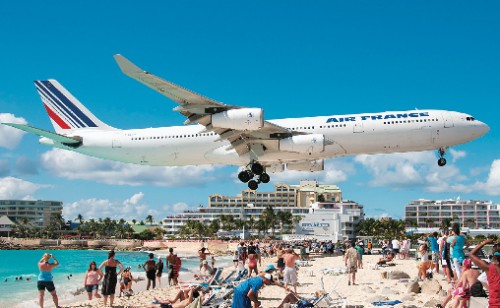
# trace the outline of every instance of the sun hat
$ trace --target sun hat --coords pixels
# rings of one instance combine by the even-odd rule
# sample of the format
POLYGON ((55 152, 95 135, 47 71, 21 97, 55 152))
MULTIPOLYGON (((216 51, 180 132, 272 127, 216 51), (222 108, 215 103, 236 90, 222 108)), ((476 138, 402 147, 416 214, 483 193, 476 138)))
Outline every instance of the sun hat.
POLYGON ((277 270, 275 266, 273 264, 269 264, 269 266, 268 264, 264 270, 264 272, 275 271, 277 270))

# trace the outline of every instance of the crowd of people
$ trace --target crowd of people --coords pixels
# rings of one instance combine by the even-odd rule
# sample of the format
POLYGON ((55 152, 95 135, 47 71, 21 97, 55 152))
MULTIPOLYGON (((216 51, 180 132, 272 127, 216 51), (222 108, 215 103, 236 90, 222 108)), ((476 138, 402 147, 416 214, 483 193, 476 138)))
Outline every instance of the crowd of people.
MULTIPOLYGON (((259 291, 263 286, 270 285, 281 287, 285 290, 281 307, 286 303, 313 302, 322 295, 318 290, 314 296, 302 297, 297 294, 298 273, 299 265, 311 261, 311 254, 326 256, 342 256, 348 278, 346 283, 350 286, 357 286, 357 273, 363 266, 363 254, 372 252, 374 245, 370 240, 360 240, 356 242, 346 240, 342 242, 322 241, 297 241, 291 242, 273 241, 240 241, 233 253, 234 271, 238 273, 233 280, 234 292, 232 299, 232 308, 260 307, 259 291), (274 260, 272 264, 261 264, 264 257, 274 260)), ((463 250, 469 246, 466 236, 460 232, 458 225, 454 225, 449 232, 433 233, 418 241, 417 256, 412 256, 411 241, 407 238, 401 238, 376 242, 383 254, 376 264, 379 266, 389 266, 397 260, 416 257, 418 268, 418 277, 421 281, 441 274, 449 283, 447 295, 436 307, 446 307, 449 303, 453 307, 466 307, 468 299, 472 296, 484 296, 488 294, 490 307, 500 307, 500 246, 494 244, 492 254, 489 259, 482 259, 477 255, 484 245, 490 244, 493 240, 487 240, 476 246, 467 257, 463 250)), ((198 298, 206 299, 207 289, 200 288, 200 284, 194 284, 188 287, 180 285, 178 278, 182 262, 171 247, 166 258, 155 259, 152 253, 140 267, 144 270, 147 281, 146 289, 161 287, 161 279, 164 269, 167 268, 169 286, 177 286, 179 290, 175 296, 165 299, 155 298, 151 307, 185 307, 198 298)), ((103 305, 113 305, 117 284, 120 283, 120 294, 131 294, 134 279, 129 266, 125 267, 115 257, 115 251, 110 251, 107 259, 98 266, 94 260, 90 263, 84 279, 84 284, 89 299, 102 297, 103 305)), ((39 303, 43 307, 45 289, 51 294, 54 304, 58 307, 58 299, 52 279, 51 271, 60 264, 52 254, 44 254, 38 265, 40 272, 38 279, 39 303)), ((201 248, 198 252, 200 264, 195 277, 204 283, 213 279, 215 272, 215 258, 207 248, 201 248)))

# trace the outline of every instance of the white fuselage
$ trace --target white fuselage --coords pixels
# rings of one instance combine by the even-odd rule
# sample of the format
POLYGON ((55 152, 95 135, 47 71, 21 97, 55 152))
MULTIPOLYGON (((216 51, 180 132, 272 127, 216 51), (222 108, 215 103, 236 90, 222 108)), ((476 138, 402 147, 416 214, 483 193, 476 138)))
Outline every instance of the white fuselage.
MULTIPOLYGON (((410 110, 412 111, 389 112, 268 120, 272 123, 293 131, 311 134, 321 134, 325 136, 326 145, 323 152, 309 155, 309 154, 279 150, 279 140, 268 140, 268 149, 274 149, 259 156, 259 162, 268 164, 331 158, 337 156, 433 150, 461 144, 479 138, 489 130, 488 126, 466 114, 457 112, 440 110, 410 110)), ((250 154, 238 155, 227 140, 221 140, 216 133, 208 131, 202 124, 170 127, 124 130, 97 130, 88 129, 75 131, 70 134, 82 137, 84 143, 76 149, 56 144, 51 145, 93 156, 117 161, 147 165, 174 166, 210 164, 245 165, 251 160, 250 154)))

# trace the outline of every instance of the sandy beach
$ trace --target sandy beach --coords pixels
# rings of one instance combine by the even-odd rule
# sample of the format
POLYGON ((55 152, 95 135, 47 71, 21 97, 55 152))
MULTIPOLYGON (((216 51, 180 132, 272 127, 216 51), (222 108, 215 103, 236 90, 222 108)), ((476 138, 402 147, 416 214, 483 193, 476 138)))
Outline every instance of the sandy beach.
MULTIPOLYGON (((312 293, 323 288, 333 298, 342 298, 348 307, 376 307, 371 303, 398 300, 403 302, 392 307, 433 307, 440 300, 443 293, 442 288, 447 289, 448 284, 441 275, 435 275, 434 279, 417 282, 422 292, 416 293, 410 289, 411 285, 415 286, 415 280, 417 276, 417 263, 414 259, 408 260, 394 260, 395 266, 372 268, 381 255, 367 255, 363 257, 364 268, 359 270, 357 274, 356 285, 348 285, 348 279, 346 274, 337 273, 345 268, 342 256, 323 256, 319 255, 312 257, 307 266, 300 266, 299 271, 299 283, 297 289, 299 296, 310 297, 312 293), (408 278, 399 278, 400 271, 408 274, 408 278)), ((115 298, 114 307, 143 307, 151 304, 155 297, 168 298, 177 292, 177 287, 167 287, 146 291, 144 280, 134 286, 136 294, 129 298, 115 298)), ((267 286, 262 288, 259 296, 263 307, 277 307, 287 293, 284 289, 276 286, 267 286)), ((61 307, 103 307, 102 300, 86 300, 80 296, 66 303, 61 303, 61 307)), ((269 264, 276 264, 276 258, 263 258, 262 263, 262 268, 269 264)), ((232 268, 226 268, 226 272, 232 268)))

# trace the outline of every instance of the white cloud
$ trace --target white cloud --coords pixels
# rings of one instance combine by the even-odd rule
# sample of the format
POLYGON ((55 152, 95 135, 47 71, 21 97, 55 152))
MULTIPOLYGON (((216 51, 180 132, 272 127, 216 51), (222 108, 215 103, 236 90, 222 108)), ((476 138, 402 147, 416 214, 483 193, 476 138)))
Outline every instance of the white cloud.
MULTIPOLYGON (((15 128, 4 125, 0 125, 0 147, 4 147, 8 149, 12 149, 16 148, 25 132, 15 128)), ((27 121, 23 118, 19 118, 12 114, 8 113, 0 113, 0 122, 6 123, 27 124, 27 121)))
POLYGON ((495 196, 500 195, 500 159, 496 159, 498 160, 494 160, 490 168, 488 176, 485 182, 477 182, 473 187, 478 190, 483 191, 489 195, 495 196))
POLYGON ((41 155, 41 163, 44 169, 56 176, 71 179, 78 179, 91 180, 107 184, 130 185, 134 186, 143 185, 166 186, 192 186, 201 185, 214 180, 216 167, 207 165, 199 166, 168 167, 154 166, 142 166, 95 158, 69 151, 58 149, 53 149, 41 155))
POLYGON ((0 199, 28 199, 29 196, 32 200, 31 195, 41 188, 48 187, 47 185, 41 185, 22 180, 17 178, 11 177, 0 178, 0 199))
MULTIPOLYGON (((464 185, 460 184, 453 184, 466 180, 466 177, 462 175, 456 166, 449 164, 444 167, 439 167, 436 162, 436 158, 432 152, 415 152, 413 153, 404 153, 369 155, 362 155, 356 156, 354 160, 362 165, 373 177, 369 184, 375 187, 387 187, 395 189, 408 188, 422 188, 431 192, 462 192, 466 189, 471 190, 464 185)), ((458 155, 463 157, 463 153, 458 155)))
POLYGON ((452 163, 454 163, 458 160, 467 156, 465 151, 459 151, 452 148, 447 151, 451 154, 452 158, 452 163))
POLYGON ((118 200, 113 201, 108 199, 95 199, 97 198, 84 199, 63 205, 63 215, 66 220, 75 220, 79 213, 81 214, 85 220, 93 218, 96 219, 109 217, 113 219, 119 219, 123 218, 126 220, 137 219, 138 221, 143 220, 145 221, 146 215, 152 215, 154 220, 156 221, 160 220, 159 213, 142 200, 145 195, 141 192, 140 192, 133 195, 129 198, 122 201, 118 200))

